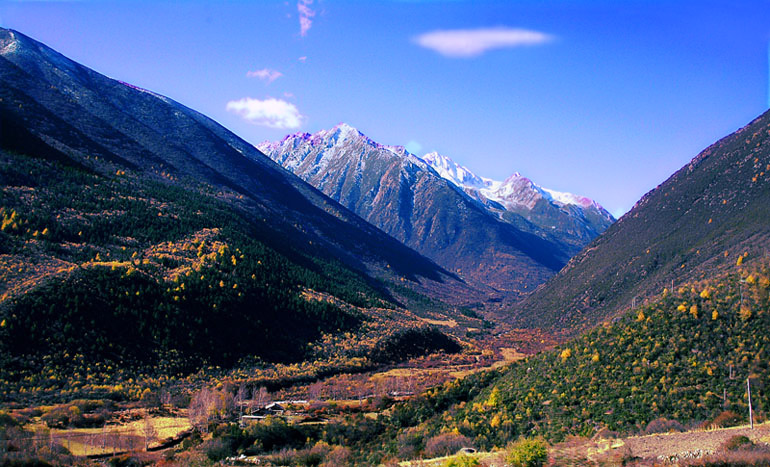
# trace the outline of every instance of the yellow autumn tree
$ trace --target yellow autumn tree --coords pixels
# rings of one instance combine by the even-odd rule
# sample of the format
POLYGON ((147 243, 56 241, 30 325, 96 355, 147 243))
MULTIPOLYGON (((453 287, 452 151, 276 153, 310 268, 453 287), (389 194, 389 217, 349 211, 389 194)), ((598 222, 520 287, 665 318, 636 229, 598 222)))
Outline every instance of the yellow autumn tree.
POLYGON ((496 386, 491 392, 485 404, 486 406, 491 407, 497 407, 501 402, 501 397, 499 389, 496 386))
POLYGON ((751 318, 752 314, 752 313, 751 309, 745 306, 743 308, 742 306, 739 312, 739 316, 742 321, 747 321, 751 318))

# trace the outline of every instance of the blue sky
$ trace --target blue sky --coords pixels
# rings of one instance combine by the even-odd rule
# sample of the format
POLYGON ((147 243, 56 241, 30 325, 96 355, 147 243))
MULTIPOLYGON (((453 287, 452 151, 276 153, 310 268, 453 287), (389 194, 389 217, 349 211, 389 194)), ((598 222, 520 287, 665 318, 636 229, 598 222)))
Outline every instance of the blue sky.
POLYGON ((768 108, 768 44, 770 40, 770 1, 475 1, 362 0, 220 1, 0 0, 0 26, 16 29, 109 76, 164 94, 209 116, 254 144, 299 131, 314 132, 345 121, 382 144, 407 145, 419 154, 436 150, 483 176, 501 180, 517 170, 545 187, 590 196, 618 215, 708 145, 747 123, 768 108))

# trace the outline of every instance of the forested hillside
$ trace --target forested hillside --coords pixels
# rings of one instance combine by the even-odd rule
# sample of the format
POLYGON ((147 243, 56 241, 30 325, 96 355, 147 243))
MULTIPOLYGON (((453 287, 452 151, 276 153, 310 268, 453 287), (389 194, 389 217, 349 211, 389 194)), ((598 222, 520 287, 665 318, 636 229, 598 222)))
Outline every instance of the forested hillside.
MULTIPOLYGON (((309 358, 309 349, 326 337, 366 331, 377 310, 400 310, 391 316, 393 332, 421 323, 403 311, 412 300, 438 303, 414 290, 435 291, 438 297, 471 290, 454 276, 388 236, 270 161, 253 147, 208 118, 163 96, 102 76, 18 32, 0 28, 0 268, 0 380, 14 391, 54 389, 71 381, 106 381, 119 372, 126 379, 139 372, 159 376, 186 374, 208 366, 232 367, 245 359, 253 362, 296 362, 309 358)), ((418 349, 434 349, 430 341, 418 349)), ((454 308, 437 306, 450 314, 454 308)))
POLYGON ((206 363, 230 366, 247 354, 271 360, 301 359, 306 344, 324 332, 344 330, 356 325, 361 318, 342 311, 331 303, 303 298, 303 289, 327 292, 353 305, 389 305, 383 295, 336 261, 277 251, 254 239, 259 236, 256 228, 224 202, 193 189, 185 190, 173 185, 143 180, 122 172, 111 177, 7 152, 0 154, 0 179, 5 187, 2 205, 2 273, 3 367, 37 371, 67 363, 68 355, 81 354, 92 362, 131 367, 151 365, 173 372, 188 371, 206 363), (292 333, 276 332, 290 326, 292 333))
POLYGON ((515 363, 489 385, 489 378, 470 378, 430 392, 419 401, 405 405, 396 411, 394 419, 403 428, 414 426, 428 434, 456 430, 472 439, 482 447, 502 446, 520 436, 543 436, 552 441, 559 441, 570 435, 590 436, 604 428, 625 433, 644 431, 652 420, 666 418, 688 426, 707 425, 726 410, 738 414, 734 422, 748 422, 747 377, 752 381, 752 401, 757 419, 765 419, 770 411, 770 391, 766 386, 770 372, 768 361, 770 354, 770 262, 740 255, 738 272, 680 286, 672 292, 666 288, 652 303, 626 312, 619 321, 601 326, 558 348, 515 363), (436 417, 435 411, 447 407, 436 417))

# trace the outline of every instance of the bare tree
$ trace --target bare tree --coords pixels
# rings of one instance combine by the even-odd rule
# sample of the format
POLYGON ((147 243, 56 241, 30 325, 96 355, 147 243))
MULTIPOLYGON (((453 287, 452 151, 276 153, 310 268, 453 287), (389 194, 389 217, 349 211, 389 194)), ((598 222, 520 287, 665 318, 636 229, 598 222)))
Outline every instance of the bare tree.
POLYGON ((158 433, 153 421, 149 414, 145 414, 144 421, 141 430, 142 434, 144 437, 145 451, 147 451, 151 442, 157 439, 158 433))
POLYGON ((323 385, 320 381, 316 381, 309 386, 308 393, 308 398, 311 400, 316 400, 320 399, 323 385))
POLYGON ((245 384, 242 383, 239 387, 235 397, 235 401, 238 408, 239 413, 239 417, 243 417, 243 408, 245 403, 248 398, 248 389, 245 384))
POLYGON ((209 421, 211 417, 214 400, 214 395, 210 389, 206 387, 204 387, 193 395, 188 410, 188 417, 192 426, 202 432, 207 432, 209 421))
POLYGON ((170 406, 172 402, 172 395, 170 391, 166 390, 162 390, 162 391, 160 395, 160 403, 165 406, 170 406))
POLYGON ((270 394, 264 386, 261 386, 257 392, 254 397, 255 402, 258 408, 262 408, 266 405, 270 398, 270 394))

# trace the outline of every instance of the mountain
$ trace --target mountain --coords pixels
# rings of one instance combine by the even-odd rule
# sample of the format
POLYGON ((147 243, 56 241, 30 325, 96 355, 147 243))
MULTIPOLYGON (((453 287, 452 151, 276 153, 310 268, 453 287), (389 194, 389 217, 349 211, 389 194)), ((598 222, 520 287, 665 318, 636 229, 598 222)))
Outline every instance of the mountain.
POLYGON ((716 270, 732 268, 742 259, 767 255, 770 234, 770 113, 765 113, 746 126, 709 147, 660 185, 648 193, 625 215, 569 262, 566 267, 513 310, 517 322, 522 325, 556 328, 573 332, 613 316, 633 302, 639 303, 666 288, 713 275, 716 270))
POLYGON ((191 371, 204 364, 231 365, 245 357, 279 361, 303 359, 310 343, 323 335, 363 329, 369 320, 362 313, 376 309, 402 310, 412 289, 473 298, 474 291, 442 268, 392 238, 288 172, 216 122, 168 98, 98 74, 18 32, 0 28, 0 293, 0 373, 3 380, 22 378, 38 370, 85 360, 84 368, 120 368, 149 365, 157 371, 191 371))
POLYGON ((584 246, 609 227, 615 220, 612 215, 596 202, 588 198, 541 187, 517 172, 501 182, 479 176, 445 156, 432 152, 422 157, 437 173, 483 204, 487 209, 496 214, 503 220, 520 228, 545 237, 551 237, 567 246, 572 256, 580 251, 584 246))
POLYGON ((290 135, 278 142, 268 142, 257 145, 260 150, 287 169, 395 238, 450 270, 473 282, 487 285, 515 297, 532 289, 559 270, 570 256, 564 247, 556 242, 522 230, 502 221, 451 183, 441 177, 423 160, 407 152, 403 147, 385 146, 373 141, 351 126, 341 124, 333 128, 313 134, 301 133, 290 135))
POLYGON ((97 159, 162 180, 173 178, 203 182, 230 192, 244 208, 256 216, 269 216, 272 230, 308 237, 302 241, 318 241, 336 257, 363 269, 376 265, 387 266, 402 275, 440 280, 448 276, 440 268, 382 234, 351 212, 283 170, 253 147, 212 120, 170 99, 125 83, 107 78, 14 31, 2 30, 0 45, 2 91, 3 144, 5 148, 21 152, 29 147, 89 169, 97 159))

